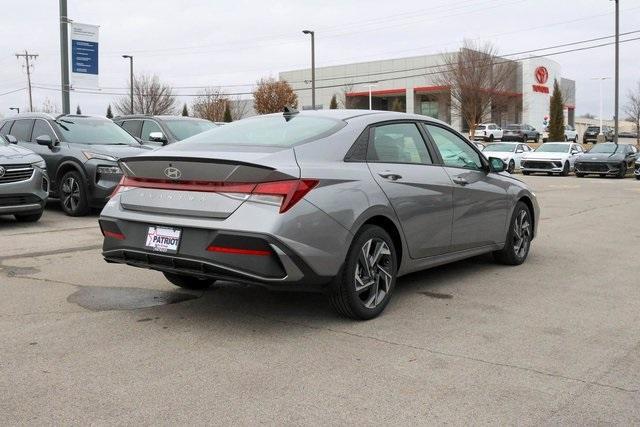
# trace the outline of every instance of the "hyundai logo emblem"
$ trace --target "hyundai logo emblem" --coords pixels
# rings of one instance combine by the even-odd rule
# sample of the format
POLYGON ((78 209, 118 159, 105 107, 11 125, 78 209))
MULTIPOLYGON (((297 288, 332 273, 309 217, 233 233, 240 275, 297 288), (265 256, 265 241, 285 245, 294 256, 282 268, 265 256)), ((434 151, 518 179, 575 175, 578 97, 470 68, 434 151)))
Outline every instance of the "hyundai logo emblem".
POLYGON ((181 178, 182 174, 180 170, 174 167, 170 166, 171 167, 167 167, 164 171, 165 176, 166 176, 170 179, 176 180, 181 178))
POLYGON ((6 171, 4 167, 0 166, 0 177, 3 177, 4 176, 6 171))

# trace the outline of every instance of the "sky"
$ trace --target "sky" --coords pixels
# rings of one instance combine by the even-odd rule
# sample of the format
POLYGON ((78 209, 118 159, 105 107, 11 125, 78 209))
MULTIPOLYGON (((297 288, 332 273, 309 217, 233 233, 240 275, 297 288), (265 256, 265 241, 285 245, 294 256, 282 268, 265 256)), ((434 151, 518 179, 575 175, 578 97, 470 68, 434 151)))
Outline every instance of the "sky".
MULTIPOLYGON (((279 71, 310 67, 309 38, 300 31, 310 28, 316 32, 316 67, 355 62, 439 53, 457 49, 465 38, 493 44, 502 55, 606 36, 614 35, 614 2, 610 0, 331 0, 264 1, 242 0, 227 1, 214 0, 68 0, 69 18, 75 22, 100 25, 100 94, 71 93, 71 111, 79 105, 84 114, 105 114, 108 104, 113 104, 119 93, 126 93, 130 64, 120 55, 133 54, 135 71, 155 74, 176 88, 180 104, 191 102, 204 86, 221 86, 229 93, 247 93, 259 78, 272 76, 277 78, 279 71)), ((0 27, 0 115, 11 116, 10 107, 27 108, 26 73, 14 53, 26 50, 39 55, 33 66, 33 102, 36 109, 47 101, 61 107, 58 0, 5 0, 0 27)), ((614 46, 610 46, 550 56, 561 64, 563 77, 576 80, 576 113, 599 113, 599 84, 593 77, 614 77, 614 46)), ((640 40, 620 44, 620 99, 623 106, 626 93, 640 81, 640 40)), ((620 39, 640 37, 640 0, 621 1, 620 33, 639 30, 620 39)), ((613 79, 604 82, 604 118, 613 116, 613 79)), ((613 38, 602 41, 575 45, 570 48, 610 42, 613 38)))

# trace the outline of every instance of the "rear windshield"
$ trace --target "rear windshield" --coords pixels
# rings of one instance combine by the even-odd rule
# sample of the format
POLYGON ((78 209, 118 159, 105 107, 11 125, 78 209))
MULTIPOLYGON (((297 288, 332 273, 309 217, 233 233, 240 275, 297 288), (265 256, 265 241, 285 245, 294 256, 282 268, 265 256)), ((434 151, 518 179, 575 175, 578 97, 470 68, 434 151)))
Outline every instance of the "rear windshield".
POLYGON ((589 126, 587 129, 587 131, 598 131, 599 129, 599 127, 597 126, 589 126))
POLYGON ((516 124, 511 124, 506 126, 506 129, 511 130, 518 130, 522 129, 522 125, 516 124))
POLYGON ((141 145, 127 132, 119 126, 110 120, 62 117, 55 121, 61 131, 63 137, 63 141, 71 143, 114 145, 127 145, 137 146, 141 145))
POLYGON ((478 125, 477 128, 479 130, 483 130, 487 129, 487 125, 478 125))
POLYGON ((517 145, 513 144, 494 143, 487 146, 486 147, 483 151, 492 152, 514 152, 517 145))
POLYGON ((536 152, 547 152, 560 153, 564 153, 569 151, 569 145, 565 144, 544 143, 544 144, 538 147, 535 151, 536 152))
POLYGON ((169 130, 175 137, 178 140, 182 140, 198 134, 212 129, 216 127, 214 123, 204 120, 192 120, 194 119, 184 120, 176 119, 174 120, 165 120, 164 122, 169 130))
POLYGON ((287 121, 282 114, 274 114, 245 119, 227 124, 195 136, 184 142, 184 144, 225 144, 280 146, 290 146, 319 139, 334 133, 346 125, 343 121, 330 118, 304 115, 294 115, 287 121))

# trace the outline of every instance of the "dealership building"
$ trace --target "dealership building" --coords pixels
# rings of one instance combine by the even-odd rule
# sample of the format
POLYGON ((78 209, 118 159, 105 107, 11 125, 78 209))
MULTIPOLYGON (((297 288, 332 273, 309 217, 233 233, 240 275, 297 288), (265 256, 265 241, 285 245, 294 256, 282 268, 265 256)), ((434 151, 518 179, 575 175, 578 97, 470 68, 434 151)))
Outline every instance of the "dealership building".
MULTIPOLYGON (((331 99, 334 94, 343 108, 369 109, 369 90, 373 109, 399 111, 430 116, 444 121, 461 131, 467 130, 467 126, 454 111, 449 87, 438 84, 437 74, 444 64, 445 55, 457 55, 450 53, 409 57, 316 68, 316 108, 328 109, 331 99)), ((545 119, 549 114, 549 103, 555 79, 560 83, 564 99, 565 122, 573 126, 575 122, 575 81, 563 78, 560 64, 548 58, 533 57, 513 62, 517 72, 511 89, 504 97, 508 100, 498 108, 493 108, 482 121, 496 123, 502 126, 513 123, 527 123, 538 129, 543 129, 545 119)), ((311 69, 280 72, 279 78, 290 83, 298 95, 301 109, 311 109, 311 69)))

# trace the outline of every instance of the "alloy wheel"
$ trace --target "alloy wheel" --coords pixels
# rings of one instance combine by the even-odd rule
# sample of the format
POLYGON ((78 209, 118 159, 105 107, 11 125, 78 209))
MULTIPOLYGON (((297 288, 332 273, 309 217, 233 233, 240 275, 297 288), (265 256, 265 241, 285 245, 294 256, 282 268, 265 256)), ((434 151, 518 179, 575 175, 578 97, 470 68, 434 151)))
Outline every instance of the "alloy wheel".
POLYGON ((384 300, 390 289, 393 279, 392 272, 393 264, 389 247, 384 240, 377 238, 372 238, 365 242, 360 252, 355 269, 355 290, 358 297, 364 306, 370 309, 374 308, 384 300))
POLYGON ((71 212, 75 212, 80 202, 80 186, 77 180, 73 176, 69 176, 62 184, 62 195, 63 193, 62 201, 64 206, 67 210, 71 212))
POLYGON ((520 258, 524 257, 528 250, 531 240, 531 224, 528 217, 529 216, 526 210, 521 210, 515 220, 513 227, 513 246, 515 254, 520 258))

